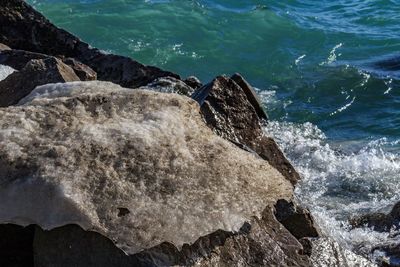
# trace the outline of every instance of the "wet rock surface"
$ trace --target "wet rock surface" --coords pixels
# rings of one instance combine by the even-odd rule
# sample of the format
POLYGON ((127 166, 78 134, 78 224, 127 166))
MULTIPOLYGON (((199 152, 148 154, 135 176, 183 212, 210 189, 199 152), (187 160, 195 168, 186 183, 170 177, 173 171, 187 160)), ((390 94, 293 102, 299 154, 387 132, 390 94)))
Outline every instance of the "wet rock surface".
POLYGON ((73 58, 92 68, 97 73, 98 79, 112 82, 127 87, 134 88, 146 85, 158 77, 164 77, 168 76, 179 78, 176 74, 162 70, 158 68, 150 66, 145 66, 136 61, 126 57, 109 54, 103 52, 90 46, 66 31, 56 27, 43 16, 22 0, 0 0, 0 42, 15 49, 30 51, 63 58, 73 58))
POLYGON ((182 95, 190 96, 194 91, 194 89, 181 80, 171 77, 161 77, 163 78, 158 78, 156 79, 151 83, 146 86, 146 87, 150 88, 155 91, 167 93, 176 93, 182 95))
POLYGON ((400 224, 400 202, 395 204, 390 213, 386 214, 382 213, 377 213, 367 214, 350 219, 350 224, 354 227, 368 227, 372 228, 376 231, 381 232, 388 232, 392 229, 399 228, 400 224))
MULTIPOLYGON (((242 148, 252 151, 267 161, 284 175, 292 184, 296 184, 300 177, 288 160, 285 157, 274 140, 265 136, 261 127, 260 121, 267 118, 261 107, 253 108, 260 103, 252 98, 249 100, 248 95, 252 96, 256 93, 247 85, 245 90, 232 79, 224 76, 219 76, 210 83, 196 90, 192 96, 201 106, 201 111, 208 126, 215 132, 222 137, 233 142, 242 148)), ((235 75, 236 79, 241 76, 235 75)), ((239 78, 243 81, 245 79, 239 78)), ((247 82, 242 83, 247 84, 247 82)))
MULTIPOLYGON (((375 231, 379 232, 386 233, 392 238, 400 237, 400 201, 394 205, 394 206, 390 212, 386 214, 384 213, 377 213, 367 214, 353 218, 349 222, 354 228, 367 227, 371 228, 375 231)), ((400 266, 400 242, 388 244, 380 244, 372 249, 371 253, 376 252, 384 253, 384 256, 378 258, 380 262, 381 266, 400 266)))
POLYGON ((0 107, 5 107, 16 104, 38 86, 50 83, 59 83, 75 81, 79 81, 80 79, 70 67, 64 64, 61 60, 54 58, 46 58, 48 59, 30 60, 20 71, 16 71, 0 82, 0 107))

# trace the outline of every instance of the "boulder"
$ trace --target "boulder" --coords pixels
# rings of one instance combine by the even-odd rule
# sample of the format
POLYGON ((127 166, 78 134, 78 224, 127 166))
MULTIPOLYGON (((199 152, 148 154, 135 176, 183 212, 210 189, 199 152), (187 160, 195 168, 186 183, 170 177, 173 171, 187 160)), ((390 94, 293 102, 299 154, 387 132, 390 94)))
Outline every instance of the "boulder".
POLYGON ((391 211, 387 214, 381 213, 375 213, 367 214, 355 217, 350 219, 350 225, 356 228, 359 227, 368 227, 372 228, 376 231, 381 232, 388 232, 395 229, 400 227, 400 201, 394 205, 391 211))
POLYGON ((266 121, 268 120, 268 117, 259 98, 258 97, 254 89, 240 74, 236 73, 230 78, 233 80, 241 87, 243 91, 246 95, 248 100, 251 104, 256 112, 259 118, 266 121))
POLYGON ((275 214, 278 221, 286 227, 291 234, 299 240, 303 238, 315 238, 320 236, 319 230, 315 224, 311 215, 309 211, 293 203, 283 199, 277 202, 275 206, 275 214))
POLYGON ((55 26, 42 15, 22 0, 0 0, 0 43, 10 46, 14 49, 30 51, 63 58, 73 58, 92 68, 97 74, 99 80, 110 81, 126 87, 134 88, 145 85, 159 77, 171 76, 179 79, 179 75, 150 66, 145 66, 134 60, 126 57, 116 55, 108 54, 93 48, 76 37, 64 30, 60 29, 55 26))
POLYGON ((194 89, 197 89, 203 86, 203 85, 199 79, 197 77, 193 76, 191 76, 187 77, 184 81, 185 83, 194 89))
POLYGON ((38 267, 51 262, 58 266, 87 266, 88 262, 101 266, 123 266, 124 262, 136 266, 165 266, 165 263, 189 266, 197 263, 201 266, 221 265, 230 266, 309 266, 308 258, 299 242, 274 216, 274 206, 279 199, 291 200, 294 186, 266 161, 241 149, 213 133, 204 123, 198 104, 189 98, 175 94, 167 94, 143 90, 130 90, 108 83, 96 81, 46 85, 37 88, 15 106, 0 109, 0 223, 10 223, 23 226, 36 225, 33 241, 34 261, 38 267), (112 250, 113 246, 122 250, 125 254, 112 250), (76 226, 59 228, 71 224, 76 226))
MULTIPOLYGON (((44 54, 31 52, 22 50, 13 50, 9 49, 11 50, 0 51, 0 64, 9 66, 16 70, 20 70, 25 67, 28 62, 34 59, 47 59, 53 57, 44 54)), ((72 58, 67 58, 62 60, 64 64, 70 66, 74 71, 81 81, 88 81, 97 79, 97 75, 91 68, 76 60, 72 58)))
POLYGON ((63 63, 61 60, 54 58, 47 58, 49 59, 32 60, 20 71, 14 72, 1 81, 0 82, 0 107, 5 107, 16 104, 23 98, 29 94, 35 87, 49 83, 67 82, 74 81, 79 81, 79 79, 71 68, 63 63))
POLYGON ((90 81, 97 80, 97 73, 92 69, 88 66, 72 58, 65 58, 67 59, 63 59, 63 63, 64 63, 72 68, 81 81, 90 81))
POLYGON ((155 91, 169 93, 175 93, 183 95, 190 96, 194 91, 194 89, 181 80, 171 77, 161 77, 163 78, 158 78, 151 83, 146 86, 146 87, 150 88, 155 91))
POLYGON ((260 123, 267 118, 265 114, 261 112, 262 106, 255 107, 260 103, 254 99, 255 94, 251 87, 247 85, 243 78, 239 79, 239 75, 235 75, 236 79, 243 85, 241 86, 232 79, 224 76, 219 76, 210 83, 196 90, 192 96, 201 106, 201 111, 208 126, 216 133, 226 139, 236 144, 240 147, 257 154, 262 158, 266 160, 274 167, 282 173, 292 184, 296 184, 300 178, 298 174, 290 163, 285 157, 273 139, 265 136, 260 123))

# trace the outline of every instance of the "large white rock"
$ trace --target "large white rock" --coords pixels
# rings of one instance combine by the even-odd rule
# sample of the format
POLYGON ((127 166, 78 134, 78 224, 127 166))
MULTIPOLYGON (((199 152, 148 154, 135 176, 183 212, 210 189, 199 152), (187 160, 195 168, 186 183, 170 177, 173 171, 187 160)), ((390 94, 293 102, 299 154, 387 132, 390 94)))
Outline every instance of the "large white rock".
POLYGON ((140 90, 125 89, 110 83, 100 82, 77 82, 75 83, 48 85, 37 88, 17 106, 0 109, 0 221, 22 225, 37 224, 46 229, 73 223, 101 233, 114 241, 117 246, 131 254, 167 241, 179 247, 185 243, 191 243, 200 237, 220 229, 234 232, 253 216, 258 216, 267 205, 271 205, 281 198, 290 199, 292 194, 292 186, 283 176, 266 162, 215 135, 202 121, 197 103, 183 96, 140 90))

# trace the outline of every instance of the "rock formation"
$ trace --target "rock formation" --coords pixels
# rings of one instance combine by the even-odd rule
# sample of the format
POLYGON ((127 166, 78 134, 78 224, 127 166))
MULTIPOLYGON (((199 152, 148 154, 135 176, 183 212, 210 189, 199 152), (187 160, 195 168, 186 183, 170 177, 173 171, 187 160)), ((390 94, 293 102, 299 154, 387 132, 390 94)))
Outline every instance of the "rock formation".
POLYGON ((108 83, 93 82, 47 85, 37 88, 17 106, 0 109, 0 185, 0 221, 23 225, 37 224, 45 230, 73 223, 102 234, 130 255, 155 247, 166 242, 190 256, 179 256, 185 263, 203 255, 189 245, 221 229, 228 233, 218 249, 222 255, 200 259, 206 261, 232 262, 231 257, 225 258, 230 253, 239 260, 248 257, 250 261, 262 260, 260 264, 307 266, 307 257, 300 254, 302 246, 274 217, 272 210, 278 199, 291 200, 293 186, 277 171, 265 161, 239 148, 217 136, 203 123, 197 103, 179 95, 157 93, 149 91, 124 89, 108 83), (258 257, 249 255, 249 247, 254 254, 258 246, 258 257), (250 222, 248 229, 243 231, 246 222, 250 222))
POLYGON ((277 169, 294 185, 299 180, 299 176, 290 163, 285 157, 273 139, 265 136, 259 121, 268 118, 256 98, 253 90, 242 77, 237 74, 232 79, 224 76, 219 76, 210 83, 196 90, 192 96, 201 106, 201 111, 208 125, 220 136, 231 141, 241 147, 257 154, 262 158, 266 160, 277 169), (235 82, 234 78, 239 81, 240 85, 235 82))
POLYGON ((79 77, 75 73, 73 69, 66 65, 60 60, 53 57, 53 58, 34 60, 29 61, 24 68, 13 73, 0 82, 0 107, 6 107, 15 104, 30 93, 35 87, 49 83, 79 81, 79 77))
MULTIPOLYGON (((11 49, 3 50, 0 49, 0 64, 9 66, 16 70, 20 70, 25 67, 28 62, 34 59, 48 59, 54 57, 43 54, 30 52, 22 50, 15 50, 11 49)), ((72 58, 67 58, 62 60, 64 64, 65 64, 71 67, 79 78, 82 81, 97 80, 97 74, 91 68, 76 60, 72 58)))

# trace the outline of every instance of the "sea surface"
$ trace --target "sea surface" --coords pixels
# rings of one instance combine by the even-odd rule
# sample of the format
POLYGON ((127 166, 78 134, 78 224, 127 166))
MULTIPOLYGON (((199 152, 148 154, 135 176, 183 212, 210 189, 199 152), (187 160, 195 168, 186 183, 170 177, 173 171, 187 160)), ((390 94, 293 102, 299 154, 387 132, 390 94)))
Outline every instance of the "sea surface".
POLYGON ((182 76, 196 75, 205 83, 220 74, 240 73, 257 88, 271 119, 265 130, 267 134, 275 137, 288 157, 300 172, 303 179, 296 191, 297 198, 312 211, 323 231, 344 246, 373 260, 379 253, 369 253, 371 247, 381 243, 396 241, 394 237, 368 229, 350 230, 348 219, 359 214, 378 211, 387 212, 400 197, 400 0, 354 0, 350 1, 336 0, 165 0, 29 0, 33 5, 57 25, 70 31, 92 45, 105 51, 132 57, 140 62, 176 72, 182 76))

